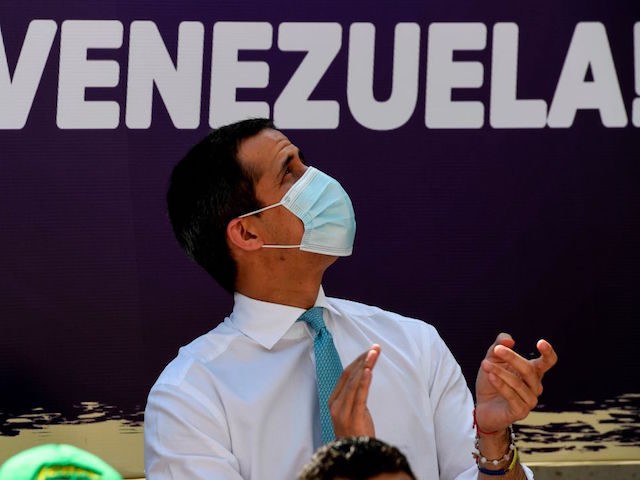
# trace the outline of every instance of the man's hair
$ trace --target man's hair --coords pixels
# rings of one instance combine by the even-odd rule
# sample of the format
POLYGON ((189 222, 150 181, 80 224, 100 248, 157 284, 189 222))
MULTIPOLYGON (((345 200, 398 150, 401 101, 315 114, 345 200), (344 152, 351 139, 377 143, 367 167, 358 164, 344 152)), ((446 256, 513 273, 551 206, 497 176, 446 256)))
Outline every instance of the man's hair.
POLYGON ((240 215, 259 208, 254 189, 254 174, 242 167, 237 157, 238 149, 242 141, 255 135, 267 128, 275 128, 269 119, 257 118, 242 121, 221 127, 211 132, 190 150, 186 155, 173 169, 167 194, 168 214, 175 236, 186 253, 200 265, 223 287, 232 294, 235 289, 237 267, 226 241, 226 228, 229 222, 240 215))
POLYGON ((342 438, 329 443, 319 448, 314 454, 311 459, 303 468, 299 475, 297 480, 332 480, 336 479, 365 480, 383 473, 396 473, 403 472, 409 475, 410 479, 416 480, 405 456, 395 447, 372 437, 362 436, 342 438))

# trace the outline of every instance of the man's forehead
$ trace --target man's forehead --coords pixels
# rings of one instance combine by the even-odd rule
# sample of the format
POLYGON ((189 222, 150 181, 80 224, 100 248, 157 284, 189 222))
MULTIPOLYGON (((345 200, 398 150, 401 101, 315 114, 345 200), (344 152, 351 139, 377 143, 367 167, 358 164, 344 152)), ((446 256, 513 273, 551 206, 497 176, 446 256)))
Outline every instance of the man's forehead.
POLYGON ((283 133, 278 130, 270 128, 266 128, 256 134, 241 141, 238 148, 237 156, 238 160, 247 173, 253 178, 254 182, 259 181, 265 173, 278 169, 278 159, 282 150, 291 144, 288 138, 283 133))

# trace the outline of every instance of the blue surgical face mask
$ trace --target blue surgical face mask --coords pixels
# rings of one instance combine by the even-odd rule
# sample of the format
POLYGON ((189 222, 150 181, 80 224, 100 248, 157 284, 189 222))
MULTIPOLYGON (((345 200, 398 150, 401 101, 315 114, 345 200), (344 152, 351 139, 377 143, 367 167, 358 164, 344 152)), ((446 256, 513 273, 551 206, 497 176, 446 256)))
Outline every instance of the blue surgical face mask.
POLYGON ((350 198, 346 192, 336 180, 324 173, 312 167, 308 167, 304 174, 293 184, 289 190, 278 203, 242 215, 238 218, 250 216, 278 206, 282 206, 288 209, 304 223, 304 233, 300 245, 263 245, 264 248, 299 248, 300 250, 334 256, 351 256, 356 229, 355 216, 350 198))

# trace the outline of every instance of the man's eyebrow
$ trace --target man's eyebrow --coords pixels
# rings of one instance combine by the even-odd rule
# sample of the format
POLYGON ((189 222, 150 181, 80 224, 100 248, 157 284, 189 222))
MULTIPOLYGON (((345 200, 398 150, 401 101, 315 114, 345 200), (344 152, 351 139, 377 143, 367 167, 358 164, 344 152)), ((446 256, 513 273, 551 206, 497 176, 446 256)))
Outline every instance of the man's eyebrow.
POLYGON ((280 169, 278 176, 278 178, 282 176, 288 167, 291 162, 294 158, 293 154, 289 154, 282 163, 280 169))

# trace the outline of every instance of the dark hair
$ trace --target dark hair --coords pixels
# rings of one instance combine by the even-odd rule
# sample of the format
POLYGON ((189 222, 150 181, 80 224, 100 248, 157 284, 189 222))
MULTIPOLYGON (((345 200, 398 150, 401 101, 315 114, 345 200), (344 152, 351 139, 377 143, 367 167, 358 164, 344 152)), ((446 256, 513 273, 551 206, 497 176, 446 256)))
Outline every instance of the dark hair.
POLYGON ((235 288, 237 268, 226 241, 226 227, 231 220, 242 214, 259 208, 255 195, 253 174, 243 168, 237 158, 238 149, 242 141, 257 134, 266 128, 275 128, 270 120, 261 118, 242 121, 218 128, 210 133, 190 150, 186 155, 173 169, 167 194, 168 214, 176 238, 187 254, 206 270, 221 286, 232 294, 235 288))
POLYGON ((319 448, 314 454, 309 462, 303 468, 299 475, 297 480, 333 480, 337 478, 353 480, 365 480, 383 473, 396 473, 403 472, 408 474, 411 479, 416 480, 405 456, 397 448, 375 438, 363 436, 342 438, 329 443, 319 448))

